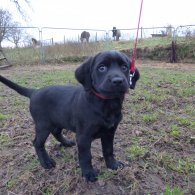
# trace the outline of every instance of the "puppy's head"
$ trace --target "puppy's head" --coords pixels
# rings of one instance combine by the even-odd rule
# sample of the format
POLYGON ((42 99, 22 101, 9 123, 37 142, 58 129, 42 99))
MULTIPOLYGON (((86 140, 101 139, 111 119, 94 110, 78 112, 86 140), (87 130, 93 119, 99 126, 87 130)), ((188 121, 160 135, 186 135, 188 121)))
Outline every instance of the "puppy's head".
MULTIPOLYGON (((131 61, 125 54, 118 51, 105 51, 99 53, 93 57, 91 57, 78 67, 75 73, 76 79, 84 86, 85 90, 90 91, 94 91, 99 93, 107 97, 119 97, 127 92, 129 87, 129 67, 131 63, 131 61)), ((136 83, 138 79, 138 77, 136 77, 132 80, 133 83, 134 88, 136 83)), ((137 69, 135 76, 140 74, 139 73, 137 69)))

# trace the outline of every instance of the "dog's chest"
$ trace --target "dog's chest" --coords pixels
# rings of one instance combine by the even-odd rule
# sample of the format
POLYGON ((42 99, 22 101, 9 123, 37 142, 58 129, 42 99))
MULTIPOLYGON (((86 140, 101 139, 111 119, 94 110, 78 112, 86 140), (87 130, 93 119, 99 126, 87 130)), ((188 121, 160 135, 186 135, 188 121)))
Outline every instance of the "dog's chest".
POLYGON ((119 117, 113 117, 115 116, 107 118, 106 118, 103 123, 103 126, 108 129, 113 128, 117 123, 118 125, 119 120, 120 122, 119 117))
POLYGON ((97 129, 94 131, 93 138, 95 139, 100 138, 106 133, 112 132, 115 131, 118 125, 122 118, 122 114, 118 114, 112 113, 114 114, 105 115, 99 120, 97 121, 99 121, 95 129, 97 129))
POLYGON ((110 104, 106 104, 103 110, 103 118, 102 116, 104 126, 108 128, 112 128, 113 127, 120 122, 121 118, 122 120, 121 107, 122 107, 121 104, 117 103, 118 102, 114 102, 110 104))

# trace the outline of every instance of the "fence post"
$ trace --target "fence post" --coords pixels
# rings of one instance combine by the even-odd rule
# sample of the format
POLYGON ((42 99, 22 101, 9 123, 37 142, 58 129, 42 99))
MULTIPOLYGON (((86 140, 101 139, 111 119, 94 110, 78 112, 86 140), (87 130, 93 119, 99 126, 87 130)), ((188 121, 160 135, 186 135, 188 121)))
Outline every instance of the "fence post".
POLYGON ((42 29, 40 30, 39 28, 39 35, 40 45, 39 54, 39 58, 40 64, 45 64, 44 50, 42 40, 42 29))
POLYGON ((176 34, 177 28, 175 29, 174 27, 173 34, 173 38, 171 44, 171 57, 170 62, 172 63, 176 63, 176 34))
POLYGON ((105 31, 106 35, 106 49, 109 49, 109 31, 105 31))
POLYGON ((66 43, 66 39, 64 34, 64 45, 66 43))
POLYGON ((96 31, 95 42, 97 42, 97 33, 96 31))

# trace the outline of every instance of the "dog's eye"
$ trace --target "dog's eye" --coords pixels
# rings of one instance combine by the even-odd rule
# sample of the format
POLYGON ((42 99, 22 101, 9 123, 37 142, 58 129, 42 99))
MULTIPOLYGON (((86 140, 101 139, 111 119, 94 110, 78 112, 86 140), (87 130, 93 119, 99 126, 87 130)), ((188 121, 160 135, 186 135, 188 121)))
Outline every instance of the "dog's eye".
POLYGON ((99 72, 103 72, 107 71, 107 66, 103 65, 101 65, 98 69, 99 72))
POLYGON ((128 70, 128 66, 126 65, 122 65, 121 67, 122 71, 126 72, 128 70))

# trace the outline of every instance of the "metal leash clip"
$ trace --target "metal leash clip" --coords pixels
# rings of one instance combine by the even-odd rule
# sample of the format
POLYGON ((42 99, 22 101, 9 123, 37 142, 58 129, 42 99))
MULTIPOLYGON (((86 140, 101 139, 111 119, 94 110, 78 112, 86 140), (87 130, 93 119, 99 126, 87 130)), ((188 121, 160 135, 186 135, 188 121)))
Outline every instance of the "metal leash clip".
POLYGON ((130 72, 129 79, 129 84, 131 88, 132 82, 132 78, 134 77, 135 73, 134 71, 132 74, 130 72))

